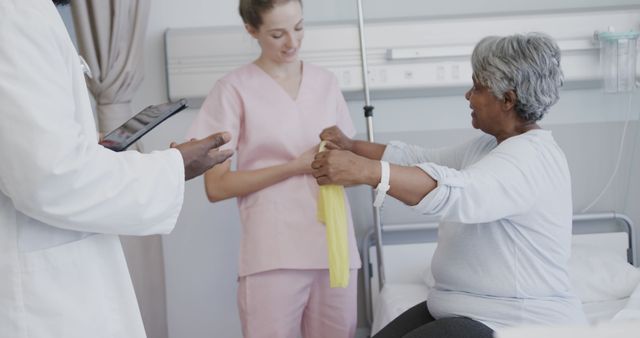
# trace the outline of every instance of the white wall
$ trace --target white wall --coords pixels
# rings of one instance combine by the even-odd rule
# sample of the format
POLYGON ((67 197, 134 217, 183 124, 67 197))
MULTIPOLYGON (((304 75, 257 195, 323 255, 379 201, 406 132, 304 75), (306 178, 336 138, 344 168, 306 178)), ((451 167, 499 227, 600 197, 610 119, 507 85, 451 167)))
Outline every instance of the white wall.
MULTIPOLYGON (((235 297, 239 235, 239 221, 234 200, 227 201, 213 205, 207 202, 203 193, 202 178, 187 182, 184 206, 176 228, 170 235, 163 238, 166 272, 168 332, 170 338, 227 337, 241 337, 236 307, 235 297)), ((133 103, 134 111, 152 103, 167 101, 163 33, 169 27, 180 27, 214 25, 240 25, 241 21, 236 14, 236 1, 187 0, 181 1, 152 0, 147 37, 145 63, 145 78, 133 103)), ((144 138, 146 150, 166 148, 171 140, 181 140, 196 112, 192 110, 177 115, 144 138)))
MULTIPOLYGON (((436 3, 422 0, 363 0, 363 11, 367 19, 401 18, 408 17, 433 17, 488 14, 524 12, 552 10, 556 11, 579 8, 595 8, 607 6, 621 6, 638 4, 638 0, 539 0, 535 1, 525 0, 488 0, 483 1, 457 0, 440 1, 436 3)), ((357 0, 306 0, 304 2, 306 18, 329 21, 336 20, 350 20, 356 18, 357 12, 357 0)))
MULTIPOLYGON (((234 200, 213 204, 206 202, 200 178, 187 184, 184 208, 176 229, 172 234, 164 237, 169 337, 241 337, 235 299, 236 285, 236 266, 240 237, 238 213, 234 200)), ((544 122, 552 131, 567 154, 573 175, 575 209, 579 210, 590 202, 604 185, 612 170, 622 126, 619 121, 625 117, 626 104, 615 97, 602 94, 599 89, 564 91, 561 100, 544 122)), ((438 97, 395 100, 378 100, 372 96, 375 107, 375 124, 379 141, 398 138, 430 146, 444 145, 475 134, 469 127, 469 106, 461 94, 454 97, 438 97)), ((180 27, 242 24, 236 13, 237 0, 153 0, 146 49, 145 79, 134 101, 134 110, 167 99, 163 47, 163 33, 167 27, 180 27)), ((637 125, 633 124, 628 134, 624 160, 613 186, 593 211, 615 210, 628 213, 640 224, 640 185, 636 174, 640 166, 637 125)), ((390 2, 369 0, 364 2, 371 17, 381 17, 386 13, 399 17, 414 13, 422 15, 452 15, 461 7, 467 13, 491 9, 486 2, 464 0, 441 2, 433 12, 428 2, 407 0, 390 2)), ((320 20, 355 19, 355 1, 333 0, 306 0, 305 15, 307 22, 320 20)), ((164 148, 173 140, 181 139, 195 114, 193 109, 174 117, 143 139, 147 150, 164 148)), ((360 239, 372 221, 368 189, 352 188, 349 192, 360 239)), ((419 217, 393 201, 383 210, 383 221, 388 222, 419 221, 419 217)), ((349 105, 361 138, 365 130, 361 101, 351 101, 349 105)), ((494 9, 509 5, 512 11, 529 10, 534 2, 494 1, 494 9)), ((581 2, 573 0, 566 6, 575 7, 583 3, 590 7, 609 5, 611 0, 581 2)), ((560 1, 537 1, 542 6, 558 8, 560 1)), ((640 97, 635 97, 632 106, 634 110, 633 117, 637 120, 640 97)), ((633 3, 638 0, 617 0, 617 4, 633 3)), ((360 324, 364 324, 361 307, 360 324)))

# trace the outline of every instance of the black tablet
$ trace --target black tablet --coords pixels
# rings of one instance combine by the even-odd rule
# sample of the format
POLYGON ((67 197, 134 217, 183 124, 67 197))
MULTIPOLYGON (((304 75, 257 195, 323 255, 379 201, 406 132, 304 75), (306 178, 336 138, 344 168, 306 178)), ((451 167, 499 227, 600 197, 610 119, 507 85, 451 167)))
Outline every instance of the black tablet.
POLYGON ((152 105, 147 107, 120 126, 106 135, 100 142, 101 145, 114 151, 121 151, 125 150, 144 135, 165 120, 175 114, 187 108, 187 102, 185 98, 180 100, 157 105, 152 105))

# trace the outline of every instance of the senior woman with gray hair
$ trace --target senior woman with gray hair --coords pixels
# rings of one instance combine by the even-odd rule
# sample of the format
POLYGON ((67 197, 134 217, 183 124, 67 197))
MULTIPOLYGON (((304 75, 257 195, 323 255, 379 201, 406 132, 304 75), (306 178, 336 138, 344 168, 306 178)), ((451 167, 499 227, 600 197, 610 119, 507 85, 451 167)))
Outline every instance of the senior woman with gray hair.
POLYGON ((486 133, 466 144, 440 149, 426 149, 397 142, 384 145, 349 139, 336 127, 325 129, 320 136, 331 150, 319 153, 312 164, 313 174, 319 184, 368 185, 377 187, 378 203, 388 188, 388 194, 411 206, 420 213, 440 216, 438 245, 431 263, 435 284, 425 301, 405 312, 376 334, 374 338, 393 337, 491 337, 496 328, 529 324, 553 325, 587 323, 579 300, 573 293, 567 270, 570 248, 572 221, 571 180, 566 158, 549 131, 541 129, 537 123, 558 100, 562 79, 559 48, 551 37, 537 33, 484 38, 476 46, 472 54, 473 86, 464 96, 470 102, 472 126, 486 133))

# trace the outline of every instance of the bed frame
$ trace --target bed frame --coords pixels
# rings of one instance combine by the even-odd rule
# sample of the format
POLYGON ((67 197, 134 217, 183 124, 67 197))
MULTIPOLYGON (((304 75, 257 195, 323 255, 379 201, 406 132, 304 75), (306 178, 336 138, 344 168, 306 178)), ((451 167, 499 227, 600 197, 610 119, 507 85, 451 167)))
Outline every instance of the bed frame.
MULTIPOLYGON (((573 216, 573 231, 574 235, 585 234, 603 234, 602 238, 606 241, 605 235, 619 233, 621 228, 625 233, 626 241, 614 238, 615 243, 623 244, 627 243, 626 253, 627 261, 634 266, 638 266, 638 259, 636 251, 636 237, 637 229, 629 217, 623 214, 613 213, 581 214, 573 216)), ((427 223, 392 225, 385 225, 382 229, 383 247, 392 250, 391 246, 429 244, 425 252, 434 251, 437 238, 438 223, 434 222, 427 223)), ((373 322, 373 309, 374 298, 383 286, 379 282, 378 278, 380 271, 385 269, 385 264, 378 264, 376 258, 377 243, 374 228, 365 236, 362 248, 363 267, 366 319, 370 328, 373 322)), ((386 276, 390 281, 394 276, 387 273, 386 276)), ((391 263, 383 258, 382 262, 391 263)))

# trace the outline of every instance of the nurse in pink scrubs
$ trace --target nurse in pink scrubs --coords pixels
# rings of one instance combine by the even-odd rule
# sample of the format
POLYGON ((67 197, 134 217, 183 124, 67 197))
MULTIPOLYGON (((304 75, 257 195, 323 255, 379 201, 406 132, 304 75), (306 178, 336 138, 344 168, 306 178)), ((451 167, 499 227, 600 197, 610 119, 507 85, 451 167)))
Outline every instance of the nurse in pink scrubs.
POLYGON ((298 55, 304 35, 302 4, 299 0, 240 0, 240 13, 247 31, 261 46, 261 54, 256 60, 233 71, 216 82, 187 134, 189 138, 198 138, 216 131, 229 131, 233 136, 227 147, 237 150, 237 170, 232 170, 230 161, 217 166, 205 174, 206 193, 211 202, 237 197, 242 223, 242 238, 240 246, 238 305, 244 337, 297 338, 301 332, 304 338, 350 338, 354 336, 357 318, 356 292, 357 270, 361 265, 356 244, 350 210, 347 204, 349 220, 350 282, 347 288, 330 288, 325 226, 317 221, 316 206, 319 187, 311 174, 310 164, 317 149, 318 135, 325 128, 336 124, 346 135, 353 136, 355 132, 346 104, 334 75, 328 71, 300 60, 298 55))

